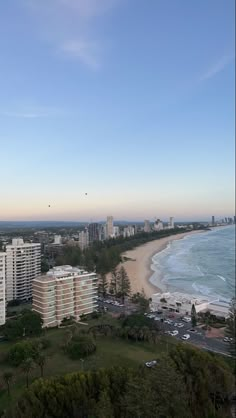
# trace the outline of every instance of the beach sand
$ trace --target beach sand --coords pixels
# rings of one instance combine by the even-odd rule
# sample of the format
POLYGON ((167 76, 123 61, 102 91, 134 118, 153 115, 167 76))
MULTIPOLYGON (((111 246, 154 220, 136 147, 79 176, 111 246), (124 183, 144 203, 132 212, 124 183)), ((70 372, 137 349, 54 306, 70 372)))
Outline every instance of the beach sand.
POLYGON ((130 280, 132 293, 141 292, 143 288, 147 297, 151 297, 153 293, 165 291, 165 288, 161 287, 161 282, 159 288, 153 285, 149 280, 154 272, 151 268, 152 261, 152 257, 159 252, 165 249, 170 242, 176 240, 182 239, 187 235, 198 233, 203 231, 193 231, 189 232, 162 238, 161 239, 149 242, 132 250, 126 252, 121 255, 130 259, 122 263, 127 273, 130 280))

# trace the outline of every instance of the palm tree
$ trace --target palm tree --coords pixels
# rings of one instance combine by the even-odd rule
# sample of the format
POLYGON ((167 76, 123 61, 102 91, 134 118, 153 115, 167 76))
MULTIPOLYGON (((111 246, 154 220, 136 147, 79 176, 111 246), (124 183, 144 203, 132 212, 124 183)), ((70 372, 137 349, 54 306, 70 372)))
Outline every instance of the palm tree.
POLYGON ((34 363, 32 358, 29 358, 25 359, 22 363, 21 367, 23 372, 26 376, 26 386, 28 389, 29 385, 29 375, 30 371, 34 368, 34 363))
POLYGON ((5 373, 4 371, 3 378, 7 386, 8 396, 10 396, 10 384, 12 380, 13 376, 13 373, 9 371, 6 371, 5 373))
POLYGON ((46 361, 46 357, 44 353, 41 352, 40 351, 35 359, 35 363, 40 367, 41 375, 42 378, 44 374, 44 368, 46 361))

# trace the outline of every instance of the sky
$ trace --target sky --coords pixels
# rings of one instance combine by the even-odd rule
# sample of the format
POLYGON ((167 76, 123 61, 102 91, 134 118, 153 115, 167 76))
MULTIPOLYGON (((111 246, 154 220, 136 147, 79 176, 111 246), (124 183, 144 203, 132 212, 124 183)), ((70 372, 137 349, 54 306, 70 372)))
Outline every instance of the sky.
POLYGON ((217 217, 233 216, 235 203, 234 188, 235 161, 234 138, 235 87, 234 0, 39 0, 7 0, 0 3, 0 220, 100 220, 111 214, 117 219, 166 219, 171 216, 181 220, 207 220, 213 215, 217 217))

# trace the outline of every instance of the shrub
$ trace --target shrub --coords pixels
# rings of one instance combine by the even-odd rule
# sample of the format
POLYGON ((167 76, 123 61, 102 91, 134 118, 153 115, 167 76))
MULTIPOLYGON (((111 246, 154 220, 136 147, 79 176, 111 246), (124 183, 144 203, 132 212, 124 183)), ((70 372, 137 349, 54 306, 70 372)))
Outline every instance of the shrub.
POLYGON ((28 358, 32 358, 33 359, 37 357, 38 351, 38 346, 37 342, 23 341, 24 342, 19 342, 13 345, 13 347, 9 350, 8 355, 8 361, 9 361, 11 365, 16 367, 18 366, 24 361, 28 358))
POLYGON ((83 335, 79 334, 73 337, 71 341, 68 345, 67 348, 67 352, 69 356, 73 359, 78 359, 82 357, 87 356, 90 354, 94 353, 96 350, 96 346, 91 336, 84 334, 83 335))

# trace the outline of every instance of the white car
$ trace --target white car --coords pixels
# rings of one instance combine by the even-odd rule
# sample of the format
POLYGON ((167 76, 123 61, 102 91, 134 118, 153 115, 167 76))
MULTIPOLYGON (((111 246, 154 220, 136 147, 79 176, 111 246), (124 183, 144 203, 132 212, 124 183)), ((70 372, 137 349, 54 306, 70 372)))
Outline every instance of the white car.
POLYGON ((155 360, 148 362, 145 363, 146 367, 150 368, 154 367, 157 363, 157 361, 155 360))
POLYGON ((174 323, 174 327, 178 327, 178 323, 174 323))
POLYGON ((180 323, 177 324, 178 328, 180 328, 184 327, 184 324, 180 323))
POLYGON ((157 321, 161 321, 161 318, 159 317, 155 317, 154 320, 157 321))
POLYGON ((190 339, 190 335, 188 334, 184 334, 181 338, 183 339, 181 340, 186 340, 190 339))
POLYGON ((226 337, 222 340, 225 342, 232 342, 233 340, 233 338, 227 337, 226 337))
POLYGON ((184 317, 183 316, 182 321, 187 322, 191 322, 191 318, 189 317, 184 317))
POLYGON ((176 330, 172 331, 170 333, 171 336, 177 336, 179 332, 176 330))

